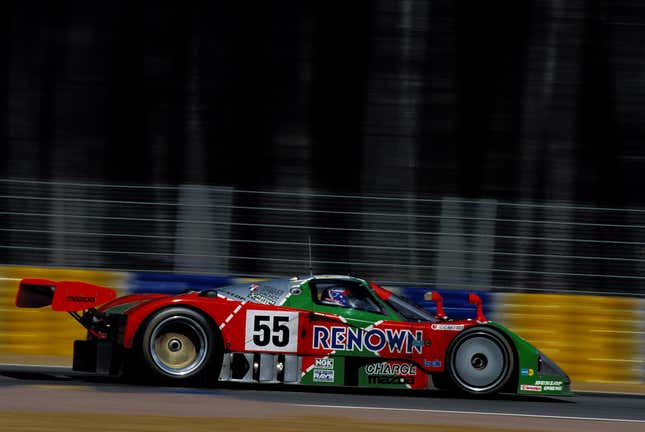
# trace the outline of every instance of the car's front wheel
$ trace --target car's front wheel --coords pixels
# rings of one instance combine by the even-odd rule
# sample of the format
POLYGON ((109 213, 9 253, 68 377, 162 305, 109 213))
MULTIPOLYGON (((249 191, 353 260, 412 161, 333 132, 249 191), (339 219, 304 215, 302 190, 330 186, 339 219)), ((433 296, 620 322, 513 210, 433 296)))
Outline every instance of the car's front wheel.
POLYGON ((496 330, 486 327, 476 327, 465 331, 457 336, 453 341, 449 349, 447 358, 448 362, 447 366, 450 379, 459 390, 473 394, 489 394, 498 392, 503 389, 511 377, 515 362, 512 348, 504 337, 496 330))
POLYGON ((219 375, 222 358, 222 348, 221 339, 218 332, 202 314, 191 309, 180 307, 175 307, 162 310, 154 314, 145 325, 139 339, 140 358, 146 371, 154 378, 159 378, 168 383, 195 384, 215 383, 219 375))

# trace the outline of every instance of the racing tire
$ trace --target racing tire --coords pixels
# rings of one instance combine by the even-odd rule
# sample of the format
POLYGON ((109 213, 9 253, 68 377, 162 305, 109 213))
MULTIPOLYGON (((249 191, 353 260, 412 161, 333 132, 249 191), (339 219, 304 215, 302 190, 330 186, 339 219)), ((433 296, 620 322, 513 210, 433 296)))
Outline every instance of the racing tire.
POLYGON ((194 310, 183 307, 172 307, 160 311, 152 315, 140 330, 137 340, 137 348, 139 352, 139 370, 144 373, 144 377, 172 385, 208 385, 217 382, 222 364, 223 350, 221 335, 205 316, 194 310))
POLYGON ((488 327, 474 327, 463 332, 452 341, 446 357, 448 375, 457 390, 465 393, 481 395, 497 393, 503 389, 509 381, 515 368, 515 360, 513 351, 509 343, 501 333, 488 327))

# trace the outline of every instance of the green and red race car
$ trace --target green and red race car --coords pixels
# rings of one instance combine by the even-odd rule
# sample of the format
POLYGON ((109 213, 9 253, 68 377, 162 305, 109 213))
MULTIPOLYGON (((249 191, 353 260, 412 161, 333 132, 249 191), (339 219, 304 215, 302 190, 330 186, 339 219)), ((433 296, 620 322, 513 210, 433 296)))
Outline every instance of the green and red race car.
POLYGON ((502 325, 485 319, 480 297, 472 293, 467 300, 476 307, 476 317, 454 321, 445 315, 441 296, 436 292, 427 292, 426 299, 436 303, 435 314, 372 282, 348 276, 322 275, 269 280, 176 294, 134 294, 118 298, 112 289, 80 282, 56 282, 45 279, 22 279, 15 304, 20 307, 41 307, 49 305, 55 310, 68 312, 88 330, 88 339, 74 342, 73 370, 109 375, 144 375, 154 382, 187 385, 215 384, 219 381, 305 385, 424 389, 433 388, 452 389, 471 394, 492 394, 502 392, 538 395, 570 395, 570 379, 556 364, 528 342, 502 325))

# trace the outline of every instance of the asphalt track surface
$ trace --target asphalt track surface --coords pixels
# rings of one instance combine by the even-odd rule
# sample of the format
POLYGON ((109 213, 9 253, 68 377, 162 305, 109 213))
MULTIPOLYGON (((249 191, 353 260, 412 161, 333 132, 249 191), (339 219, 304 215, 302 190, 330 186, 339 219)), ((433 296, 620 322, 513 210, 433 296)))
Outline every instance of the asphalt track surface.
POLYGON ((317 388, 298 386, 283 386, 236 384, 227 383, 217 388, 189 388, 155 387, 128 384, 117 379, 103 378, 72 372, 70 368, 16 365, 0 365, 0 411, 44 411, 55 412, 81 410, 100 413, 118 413, 207 417, 212 416, 268 416, 280 414, 327 415, 369 419, 390 419, 394 421, 427 422, 493 427, 498 425, 515 430, 610 430, 614 432, 624 430, 645 430, 645 395, 635 395, 591 393, 577 394, 572 397, 543 397, 502 395, 494 397, 468 397, 437 391, 401 391, 317 388))

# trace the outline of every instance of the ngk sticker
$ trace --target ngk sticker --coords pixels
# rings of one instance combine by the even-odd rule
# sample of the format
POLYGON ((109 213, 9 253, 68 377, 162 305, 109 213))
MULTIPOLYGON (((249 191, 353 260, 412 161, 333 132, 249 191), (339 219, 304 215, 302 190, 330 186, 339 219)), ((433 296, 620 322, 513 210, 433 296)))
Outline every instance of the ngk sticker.
POLYGON ((315 368, 324 369, 334 369, 334 359, 328 358, 317 358, 315 361, 315 368))

